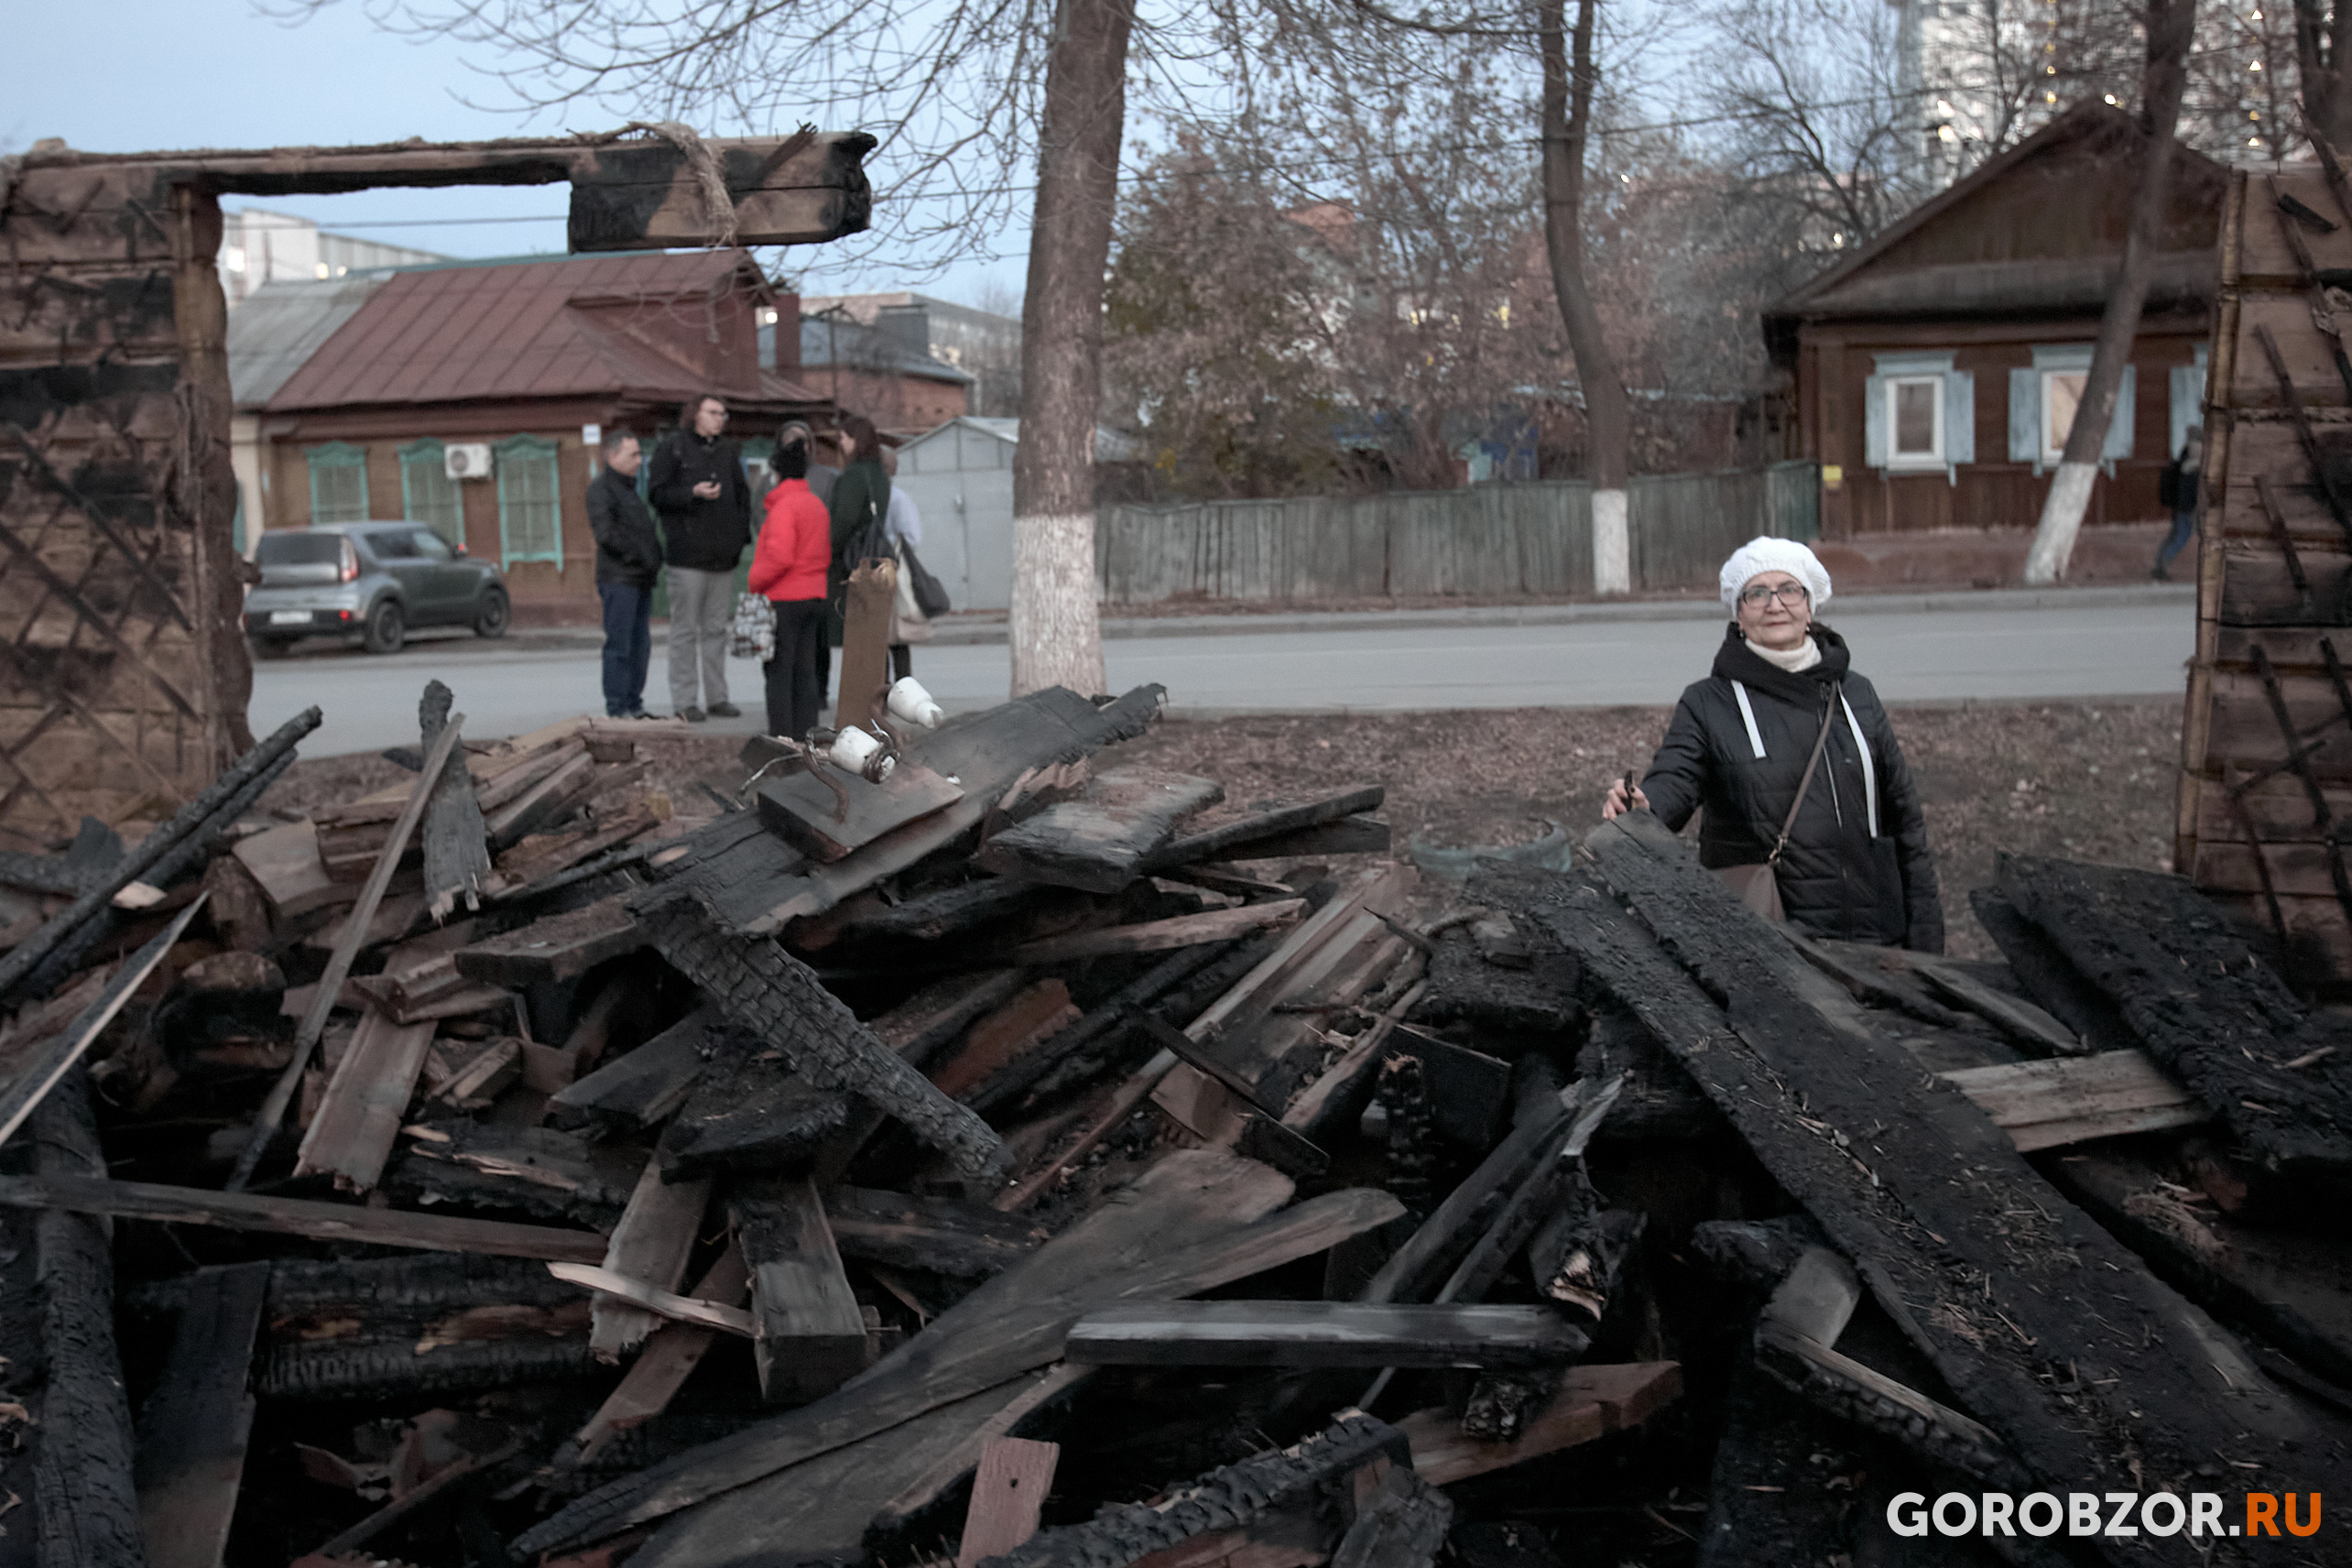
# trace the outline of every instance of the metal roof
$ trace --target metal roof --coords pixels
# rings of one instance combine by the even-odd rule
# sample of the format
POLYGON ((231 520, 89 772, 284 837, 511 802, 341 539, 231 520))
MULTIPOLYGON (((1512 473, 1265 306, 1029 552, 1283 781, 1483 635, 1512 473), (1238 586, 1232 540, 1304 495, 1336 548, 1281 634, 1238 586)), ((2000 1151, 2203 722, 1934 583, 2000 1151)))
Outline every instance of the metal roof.
POLYGON ((830 367, 893 373, 965 386, 975 380, 972 375, 915 348, 886 329, 851 320, 821 318, 804 315, 800 319, 800 365, 803 370, 830 367))
POLYGON ((705 389, 748 400, 822 403, 823 398, 769 371, 743 385, 713 371, 712 302, 736 289, 765 296, 767 287, 751 260, 739 250, 594 256, 475 266, 433 266, 399 271, 382 283, 267 399, 273 412, 389 403, 411 404, 606 395, 672 401, 705 389))
POLYGON ((373 271, 324 281, 277 281, 265 284, 230 310, 227 322, 226 357, 234 406, 243 410, 266 405, 330 337, 349 320, 389 275, 373 271))
MULTIPOLYGON (((1018 444, 1021 421, 1016 418, 959 416, 902 443, 900 452, 940 437, 944 432, 959 428, 975 430, 1008 444, 1018 444)), ((1096 425, 1094 459, 1099 462, 1133 461, 1140 456, 1144 447, 1137 438, 1106 426, 1096 425)))

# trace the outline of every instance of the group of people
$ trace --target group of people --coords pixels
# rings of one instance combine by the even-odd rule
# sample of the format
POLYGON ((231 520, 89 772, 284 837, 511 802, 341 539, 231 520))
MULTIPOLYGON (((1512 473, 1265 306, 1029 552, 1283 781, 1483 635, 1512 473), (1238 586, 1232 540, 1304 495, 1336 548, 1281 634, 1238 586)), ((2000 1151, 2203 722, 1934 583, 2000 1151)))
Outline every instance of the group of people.
MULTIPOLYGON (((817 725, 827 695, 833 648, 840 646, 844 584, 859 561, 919 546, 921 518, 913 500, 891 483, 896 460, 870 421, 854 415, 822 433, 797 420, 780 430, 769 459, 765 502, 755 531, 753 480, 738 444, 725 438, 730 411, 722 397, 706 395, 688 404, 678 426, 648 454, 635 433, 615 428, 602 441, 602 466, 586 496, 604 623, 603 690, 608 716, 641 718, 651 649, 650 613, 656 585, 667 573, 670 610, 667 650, 672 710, 690 723, 741 715, 729 695, 725 670, 735 617, 735 576, 746 546, 755 546, 747 586, 774 608, 773 654, 763 665, 768 733, 798 738, 817 725)), ((894 620, 891 646, 894 676, 911 673, 911 641, 925 633, 918 614, 894 620)))

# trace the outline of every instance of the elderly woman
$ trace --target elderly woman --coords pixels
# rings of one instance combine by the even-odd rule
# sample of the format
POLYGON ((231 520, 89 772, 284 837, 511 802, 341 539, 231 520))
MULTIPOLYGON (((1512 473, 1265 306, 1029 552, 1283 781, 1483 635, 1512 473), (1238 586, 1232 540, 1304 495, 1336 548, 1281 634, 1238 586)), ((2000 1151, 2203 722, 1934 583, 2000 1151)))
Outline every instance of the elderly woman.
POLYGON ((1703 806, 1700 858, 1761 911, 1776 905, 1789 920, 1818 935, 1940 953, 1944 926, 1920 801, 1885 711, 1867 680, 1852 672, 1846 640, 1813 617, 1831 596, 1831 578, 1811 549, 1797 541, 1759 537, 1733 554, 1720 572, 1721 598, 1736 617, 1715 657, 1712 676, 1687 688, 1641 785, 1612 784, 1604 816, 1646 807, 1676 832, 1703 806))

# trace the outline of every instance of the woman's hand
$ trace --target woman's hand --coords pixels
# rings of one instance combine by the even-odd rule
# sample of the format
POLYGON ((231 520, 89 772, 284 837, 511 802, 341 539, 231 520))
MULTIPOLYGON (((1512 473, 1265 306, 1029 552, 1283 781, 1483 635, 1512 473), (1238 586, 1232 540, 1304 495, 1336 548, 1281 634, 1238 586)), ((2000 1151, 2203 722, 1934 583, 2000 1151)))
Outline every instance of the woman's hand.
POLYGON ((1649 810, 1650 803, 1639 785, 1629 785, 1626 780, 1612 780, 1603 809, 1604 821, 1610 820, 1633 809, 1649 810))

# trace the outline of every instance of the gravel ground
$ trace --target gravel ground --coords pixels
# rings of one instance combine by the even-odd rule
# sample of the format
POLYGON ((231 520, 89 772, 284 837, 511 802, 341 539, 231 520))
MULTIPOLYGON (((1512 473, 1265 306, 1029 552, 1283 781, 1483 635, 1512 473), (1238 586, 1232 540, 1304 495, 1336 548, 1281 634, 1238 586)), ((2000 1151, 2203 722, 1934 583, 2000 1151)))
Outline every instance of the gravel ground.
MULTIPOLYGON (((1661 707, 1171 721, 1120 752, 1121 757, 1218 779, 1228 798, 1204 822, 1265 803, 1305 800, 1358 783, 1382 783, 1399 847, 1418 834, 1441 846, 1512 844, 1541 837, 1555 822, 1578 839, 1596 822, 1606 783, 1629 768, 1642 772, 1669 716, 1661 707)), ((1996 851, 2010 849, 2169 870, 2181 703, 2168 699, 2131 702, 1897 707, 1896 728, 1922 791, 1943 887, 1952 953, 1967 956, 1997 956, 1968 909, 1965 891, 1991 881, 1996 851)), ((415 777, 372 755, 298 762, 263 801, 264 809, 299 811, 415 777)), ((699 815, 710 803, 691 787, 695 777, 733 780, 739 739, 691 737, 642 742, 654 784, 670 789, 681 811, 699 815)))

